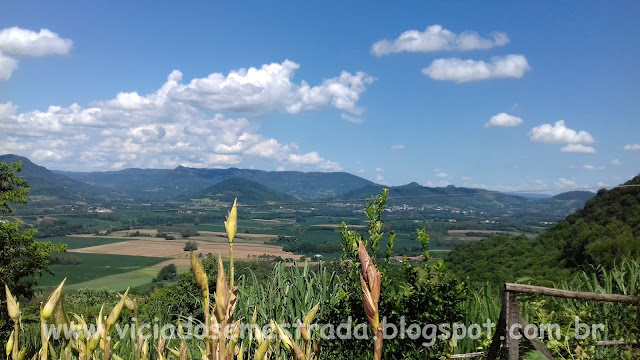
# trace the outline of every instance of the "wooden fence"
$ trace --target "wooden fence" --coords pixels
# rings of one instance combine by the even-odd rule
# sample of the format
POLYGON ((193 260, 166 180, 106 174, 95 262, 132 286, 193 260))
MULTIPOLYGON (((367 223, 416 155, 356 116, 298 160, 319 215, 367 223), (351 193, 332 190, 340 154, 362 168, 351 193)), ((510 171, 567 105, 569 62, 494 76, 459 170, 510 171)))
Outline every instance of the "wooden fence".
MULTIPOLYGON (((502 349, 509 360, 519 360, 519 342, 518 338, 510 335, 519 335, 508 333, 516 331, 521 332, 528 325, 521 315, 517 299, 517 294, 530 294, 588 301, 596 301, 635 304, 639 302, 638 297, 625 295, 570 291, 544 287, 510 283, 506 283, 501 293, 502 301, 501 311, 496 330, 487 354, 487 360, 497 360, 502 349), (512 327, 516 323, 518 326, 512 327)), ((540 352, 548 359, 554 359, 549 351, 537 337, 532 338, 522 337, 531 343, 534 349, 540 352)), ((474 353, 453 355, 451 359, 466 359, 483 357, 485 353, 478 352, 474 353)), ((598 341, 596 346, 610 346, 629 345, 626 341, 598 341)))

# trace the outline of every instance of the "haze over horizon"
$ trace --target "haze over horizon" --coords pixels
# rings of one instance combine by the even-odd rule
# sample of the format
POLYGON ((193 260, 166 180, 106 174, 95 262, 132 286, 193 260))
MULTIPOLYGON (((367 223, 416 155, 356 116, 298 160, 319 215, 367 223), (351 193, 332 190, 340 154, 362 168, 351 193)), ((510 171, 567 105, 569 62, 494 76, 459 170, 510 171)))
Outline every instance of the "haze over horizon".
POLYGON ((414 182, 428 186, 452 185, 505 191, 614 186, 640 173, 639 71, 640 43, 634 40, 640 26, 635 19, 640 9, 638 2, 561 4, 553 3, 412 3, 375 5, 334 2, 303 4, 293 2, 236 4, 196 2, 184 7, 152 2, 131 3, 118 1, 106 3, 43 3, 27 7, 18 3, 0 3, 3 20, 0 24, 0 154, 18 154, 52 170, 104 171, 128 168, 174 168, 180 165, 189 167, 311 171, 345 171, 381 184, 398 185, 414 182))

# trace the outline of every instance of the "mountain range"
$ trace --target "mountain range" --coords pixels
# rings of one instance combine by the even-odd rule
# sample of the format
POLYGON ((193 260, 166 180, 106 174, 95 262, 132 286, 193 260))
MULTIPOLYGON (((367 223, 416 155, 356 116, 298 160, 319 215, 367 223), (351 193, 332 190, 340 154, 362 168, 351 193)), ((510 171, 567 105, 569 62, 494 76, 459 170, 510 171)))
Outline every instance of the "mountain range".
POLYGON ((480 189, 450 186, 444 187, 426 187, 414 182, 400 186, 384 186, 345 172, 326 172, 268 171, 232 168, 224 169, 204 169, 179 166, 174 169, 126 169, 118 171, 88 172, 52 171, 35 164, 25 157, 13 155, 0 155, 0 161, 5 162, 23 161, 23 170, 19 175, 27 180, 31 187, 31 195, 46 195, 64 201, 127 201, 150 202, 182 201, 205 198, 227 202, 238 196, 246 203, 285 203, 301 201, 334 200, 344 200, 361 201, 379 193, 385 187, 389 189, 390 205, 404 204, 421 207, 462 209, 483 212, 514 214, 524 212, 536 214, 546 214, 562 216, 582 207, 586 201, 596 194, 589 192, 569 192, 546 198, 535 200, 516 195, 480 189))

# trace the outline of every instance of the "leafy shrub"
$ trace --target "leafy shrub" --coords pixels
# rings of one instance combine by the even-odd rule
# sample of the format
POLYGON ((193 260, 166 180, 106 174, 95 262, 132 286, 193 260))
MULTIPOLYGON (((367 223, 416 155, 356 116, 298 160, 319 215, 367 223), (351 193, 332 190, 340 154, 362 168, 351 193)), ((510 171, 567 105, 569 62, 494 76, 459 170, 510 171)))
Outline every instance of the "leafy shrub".
POLYGON ((168 264, 161 269, 158 274, 153 280, 153 282, 168 281, 174 281, 177 276, 177 268, 175 264, 168 264))
POLYGON ((192 241, 187 241, 183 249, 185 250, 183 251, 193 251, 198 249, 198 245, 196 241, 190 240, 192 241))

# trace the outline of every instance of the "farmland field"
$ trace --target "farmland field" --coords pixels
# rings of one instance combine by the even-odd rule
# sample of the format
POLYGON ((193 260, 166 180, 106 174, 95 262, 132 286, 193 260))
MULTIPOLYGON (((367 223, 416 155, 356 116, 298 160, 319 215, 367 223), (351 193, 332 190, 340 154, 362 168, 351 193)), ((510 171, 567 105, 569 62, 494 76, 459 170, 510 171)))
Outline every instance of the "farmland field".
POLYGON ((100 237, 88 235, 86 236, 65 236, 46 238, 42 241, 49 241, 53 243, 62 243, 67 244, 68 250, 86 247, 117 243, 119 242, 126 241, 126 239, 107 237, 100 237))
MULTIPOLYGON (((89 282, 104 277, 136 271, 143 269, 148 268, 167 260, 166 258, 141 257, 135 256, 96 254, 84 253, 75 253, 62 256, 74 256, 83 262, 77 265, 52 265, 51 269, 54 275, 44 274, 39 283, 40 287, 45 288, 57 285, 63 278, 67 277, 67 284, 71 285, 89 282)), ((159 269, 156 269, 153 275, 144 279, 149 283, 159 269)))

